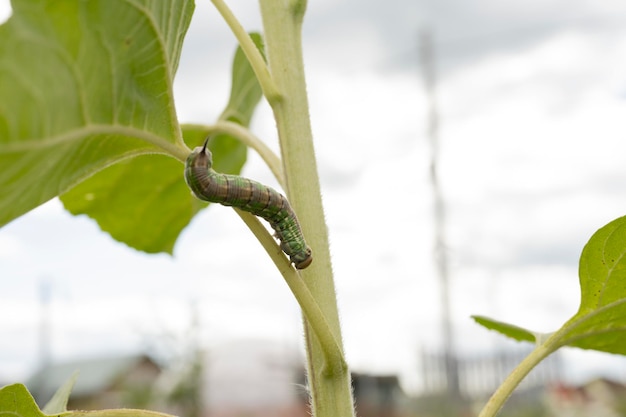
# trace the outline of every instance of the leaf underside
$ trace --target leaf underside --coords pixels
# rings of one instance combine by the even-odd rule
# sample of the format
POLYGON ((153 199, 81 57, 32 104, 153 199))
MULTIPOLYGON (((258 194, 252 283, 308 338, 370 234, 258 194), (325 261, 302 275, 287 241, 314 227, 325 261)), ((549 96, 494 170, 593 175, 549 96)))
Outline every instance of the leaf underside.
POLYGON ((58 195, 97 172, 127 157, 148 153, 173 153, 175 149, 184 149, 173 104, 172 81, 178 64, 183 38, 188 27, 194 7, 192 0, 151 1, 147 0, 120 1, 100 0, 86 1, 64 0, 13 0, 13 14, 7 22, 0 26, 0 169, 0 226, 58 195))
MULTIPOLYGON (((101 229, 110 234, 113 238, 139 250, 149 253, 166 252, 172 254, 178 236, 196 214, 208 205, 193 196, 184 181, 183 176, 184 167, 178 160, 158 155, 146 155, 124 161, 108 168, 85 181, 61 196, 61 200, 68 211, 75 215, 85 214, 97 221, 101 229)), ((248 126, 262 94, 259 84, 243 52, 238 47, 233 62, 233 78, 230 99, 221 117, 243 125, 248 126)), ((236 139, 225 134, 211 135, 209 147, 213 154, 214 170, 229 174, 239 174, 247 158, 247 147, 236 139)), ((193 125, 182 125, 184 141, 192 148, 201 145, 210 132, 209 128, 193 125)), ((251 34, 252 38, 262 52, 262 41, 259 34, 251 34)))
MULTIPOLYGON (((118 163, 98 173, 61 196, 61 200, 68 211, 74 215, 85 214, 97 221, 101 229, 117 240, 148 253, 173 252, 174 245, 180 233, 198 211, 208 205, 194 197, 183 180, 183 165, 178 161, 168 157, 159 155, 144 155, 118 163)), ((246 148, 238 141, 225 135, 212 139, 209 146, 214 154, 222 156, 215 161, 215 167, 229 173, 238 174, 246 158, 246 148)), ((183 132, 186 142, 193 146, 201 145, 208 132, 198 127, 183 127, 183 132)))
MULTIPOLYGON (((0 227, 56 196, 60 196, 67 210, 74 214, 87 214, 114 238, 142 251, 172 253, 177 237, 195 214, 206 205, 192 197, 184 182, 182 161, 189 147, 198 146, 210 130, 196 126, 180 126, 175 111, 172 88, 183 42, 194 8, 193 0, 152 1, 148 0, 117 1, 103 0, 80 2, 73 0, 13 0, 13 16, 0 29, 0 227)), ((239 51, 234 55, 232 96, 221 117, 247 126, 261 97, 261 90, 244 55, 239 51)), ((211 140, 210 147, 214 154, 215 168, 227 173, 238 174, 246 160, 246 147, 233 138, 222 135, 211 140)), ((253 33, 253 39, 262 51, 261 37, 253 33)))

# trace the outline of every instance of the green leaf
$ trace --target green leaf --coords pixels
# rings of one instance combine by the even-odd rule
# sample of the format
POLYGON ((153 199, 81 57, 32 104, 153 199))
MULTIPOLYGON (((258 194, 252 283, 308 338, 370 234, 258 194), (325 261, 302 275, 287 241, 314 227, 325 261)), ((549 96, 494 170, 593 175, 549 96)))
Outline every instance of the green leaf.
POLYGON ((34 399, 25 386, 21 384, 12 384, 4 387, 0 389, 0 417, 41 417, 46 416, 39 409, 34 399))
POLYGON ((499 321, 483 316, 472 316, 473 319, 479 324, 488 329, 496 331, 505 335, 518 341, 522 341, 535 342, 535 336, 533 332, 517 326, 499 321))
MULTIPOLYGON (((538 341, 548 343, 550 351, 562 346, 570 346, 626 355, 626 217, 621 217, 611 222, 597 231, 585 246, 581 255, 579 269, 581 292, 581 302, 578 312, 557 331, 544 340, 538 341)), ((535 336, 532 332, 518 327, 482 317, 475 317, 476 322, 486 327, 518 340, 534 340, 535 336)))
POLYGON ((186 152, 174 108, 172 89, 173 76, 177 67, 183 38, 189 24, 194 6, 192 0, 151 1, 147 0, 121 1, 100 0, 86 1, 64 0, 13 0, 13 16, 0 29, 0 168, 0 226, 67 190, 102 169, 130 156, 152 153, 171 154, 182 160, 186 152))
POLYGON ((74 372, 68 380, 57 390, 53 396, 44 407, 42 411, 46 414, 52 414, 63 413, 67 411, 67 404, 78 375, 78 372, 74 372))
MULTIPOLYGON (((172 253, 178 236, 199 210, 208 205, 192 196, 183 179, 183 167, 177 160, 157 155, 148 155, 131 159, 110 167, 77 186, 60 197, 66 209, 73 214, 86 214, 97 221, 100 227, 114 238, 136 249, 151 253, 163 252, 172 253)), ((230 99, 221 117, 248 126, 254 110, 262 95, 261 89, 251 68, 242 51, 238 47, 233 62, 233 80, 230 99)), ((214 169, 220 173, 239 174, 246 160, 247 147, 233 137, 221 134, 212 136, 208 146, 213 154, 214 169)), ((189 125, 183 125, 184 141, 191 147, 200 146, 211 131, 208 127, 189 125)), ((262 48, 261 35, 251 34, 258 47, 262 48)))
POLYGON ((583 250, 580 260, 579 270, 581 290, 581 302, 579 310, 575 316, 568 321, 561 332, 562 344, 612 353, 626 354, 626 217, 621 217, 611 222, 597 231, 591 238, 583 250))
POLYGON ((604 307, 624 303, 626 295, 626 259, 624 255, 626 251, 626 217, 621 217, 611 222, 597 231, 591 238, 584 248, 581 255, 579 269, 581 292, 581 302, 578 315, 594 311, 604 307))
MULTIPOLYGON (((75 215, 86 214, 97 221, 101 229, 117 240, 123 242, 136 249, 151 253, 163 252, 172 253, 176 241, 180 233, 198 211, 208 205, 193 197, 184 181, 183 176, 184 165, 174 159, 158 155, 145 155, 113 165, 80 184, 61 196, 61 200, 68 211, 75 215)), ((212 139, 209 146, 214 155, 215 168, 228 173, 239 174, 246 157, 246 148, 234 139, 224 136, 212 139)), ((191 146, 200 146, 209 131, 196 127, 183 127, 184 138, 191 146)))

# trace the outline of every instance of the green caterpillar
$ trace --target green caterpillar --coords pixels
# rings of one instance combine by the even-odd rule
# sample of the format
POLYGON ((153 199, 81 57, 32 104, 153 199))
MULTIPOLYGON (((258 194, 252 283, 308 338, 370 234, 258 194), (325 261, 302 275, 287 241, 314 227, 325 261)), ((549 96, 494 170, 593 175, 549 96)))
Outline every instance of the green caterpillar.
POLYGON ((312 261, 311 249, 305 242, 298 220, 286 197, 269 187, 255 181, 239 176, 217 173, 212 168, 212 153, 207 149, 208 137, 203 146, 195 148, 187 158, 185 166, 185 180, 195 196, 201 200, 239 208, 262 218, 269 222, 280 242, 280 247, 297 269, 305 269, 312 261))

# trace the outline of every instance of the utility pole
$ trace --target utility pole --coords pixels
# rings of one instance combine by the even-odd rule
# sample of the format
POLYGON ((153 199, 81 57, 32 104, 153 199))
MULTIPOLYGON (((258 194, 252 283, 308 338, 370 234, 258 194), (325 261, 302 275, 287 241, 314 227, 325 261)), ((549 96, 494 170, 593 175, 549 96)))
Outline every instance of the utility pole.
POLYGON ((51 286, 49 281, 45 278, 40 281, 39 295, 40 309, 39 338, 39 364, 42 369, 46 368, 50 365, 51 359, 51 310, 50 301, 51 286))
POLYGON ((460 393, 457 357, 454 350, 454 342, 451 322, 449 284, 448 262, 445 243, 445 208, 438 173, 439 146, 438 129, 439 122, 436 103, 436 77, 434 51, 432 35, 429 30, 423 30, 420 35, 420 56, 422 68, 422 72, 427 101, 427 134, 431 150, 430 167, 430 179, 433 196, 434 226, 434 255, 437 274, 440 284, 441 326, 445 364, 446 383, 448 395, 459 399, 460 393))
POLYGON ((47 401, 46 397, 49 393, 47 390, 48 380, 47 382, 48 375, 47 371, 51 363, 51 350, 52 332, 51 325, 52 321, 51 314, 51 282, 46 278, 41 278, 39 285, 39 310, 40 315, 38 333, 38 365, 41 372, 40 377, 33 388, 32 393, 35 398, 40 401, 44 399, 47 401))

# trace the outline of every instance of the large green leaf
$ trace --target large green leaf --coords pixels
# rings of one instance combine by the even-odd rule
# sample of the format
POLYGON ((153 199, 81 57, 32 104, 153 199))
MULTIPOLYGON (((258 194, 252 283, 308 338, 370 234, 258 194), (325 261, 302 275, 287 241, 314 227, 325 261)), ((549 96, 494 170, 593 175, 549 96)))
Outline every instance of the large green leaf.
MULTIPOLYGON (((579 269, 581 292, 581 300, 578 312, 557 331, 542 341, 550 344, 550 349, 553 350, 561 346, 570 346, 626 355, 626 217, 621 217, 611 222, 597 231, 585 246, 581 255, 579 269)), ((531 331, 483 317, 475 317, 476 321, 486 327, 518 340, 534 340, 535 334, 531 331)))
POLYGON ((64 0, 13 0, 13 16, 0 29, 0 226, 67 190, 91 175, 127 157, 148 153, 165 153, 183 159, 185 149, 173 105, 172 82, 178 63, 183 37, 188 27, 194 6, 192 0, 149 1, 94 0, 90 1, 64 0))
MULTIPOLYGON (((110 167, 75 187, 61 197, 66 209, 74 214, 86 214, 97 221, 100 227, 114 238, 134 248, 150 253, 163 252, 172 253, 176 241, 180 233, 198 211, 208 205, 192 196, 183 179, 183 167, 177 160, 157 155, 149 155, 131 159, 110 167)), ((232 65, 233 78, 230 99, 220 119, 227 119, 248 127, 254 110, 262 95, 258 82, 243 52, 238 47, 232 65)), ((209 146, 213 154, 214 169, 222 173, 239 174, 246 160, 247 147, 234 138, 224 134, 212 136, 209 146)), ((207 127, 187 125, 182 127, 185 141, 190 147, 200 146, 210 132, 207 127)), ((260 35, 252 34, 253 39, 262 52, 262 43, 260 35)))

